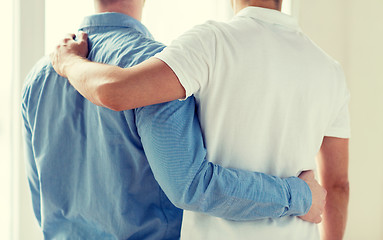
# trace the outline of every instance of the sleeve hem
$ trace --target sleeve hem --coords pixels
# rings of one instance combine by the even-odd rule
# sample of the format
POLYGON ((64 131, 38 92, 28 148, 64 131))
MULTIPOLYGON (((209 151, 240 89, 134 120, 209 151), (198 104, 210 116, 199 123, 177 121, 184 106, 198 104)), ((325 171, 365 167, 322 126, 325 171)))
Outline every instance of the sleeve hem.
POLYGON ((329 130, 324 134, 324 136, 331 137, 343 138, 347 139, 351 137, 350 131, 345 129, 338 128, 334 128, 329 130))
POLYGON ((184 101, 185 100, 193 94, 191 90, 191 87, 189 83, 186 79, 184 75, 177 67, 177 63, 175 62, 171 59, 166 57, 167 56, 160 53, 158 53, 152 58, 156 58, 162 61, 170 67, 177 77, 180 83, 183 87, 185 91, 185 98, 183 99, 178 99, 182 101, 184 101))

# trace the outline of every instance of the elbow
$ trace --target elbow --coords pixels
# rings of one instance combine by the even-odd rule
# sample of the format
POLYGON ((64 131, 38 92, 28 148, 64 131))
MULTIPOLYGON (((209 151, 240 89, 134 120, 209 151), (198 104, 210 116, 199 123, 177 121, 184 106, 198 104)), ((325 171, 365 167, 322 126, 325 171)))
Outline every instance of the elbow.
POLYGON ((212 197, 213 196, 218 198, 217 194, 222 192, 222 189, 216 189, 220 187, 216 183, 214 176, 214 165, 205 161, 198 171, 192 174, 193 178, 190 182, 186 182, 181 186, 178 187, 179 191, 175 195, 173 199, 173 204, 179 208, 192 211, 198 212, 211 213, 217 206, 222 204, 221 199, 216 201, 211 201, 212 197))
POLYGON ((349 195, 350 189, 350 185, 348 179, 347 181, 343 181, 335 183, 327 187, 326 189, 329 195, 331 192, 335 192, 340 193, 344 195, 349 195))
POLYGON ((186 195, 186 190, 185 192, 184 188, 179 188, 179 190, 169 192, 167 195, 169 199, 173 204, 175 206, 178 208, 188 210, 190 210, 190 206, 189 206, 188 202, 185 197, 186 195))
POLYGON ((169 199, 175 207, 180 208, 178 209, 189 210, 187 206, 184 202, 180 201, 178 200, 180 199, 169 199))
POLYGON ((350 185, 348 181, 344 183, 340 186, 340 189, 344 192, 348 194, 350 191, 350 185))
POLYGON ((122 102, 123 98, 119 97, 118 89, 116 89, 116 87, 109 83, 110 84, 103 84, 97 87, 95 91, 95 98, 97 103, 95 104, 100 106, 105 107, 114 111, 121 111, 129 109, 128 108, 123 106, 122 102))
POLYGON ((184 199, 174 199, 170 201, 174 204, 172 205, 176 206, 178 208, 185 210, 196 212, 208 212, 207 210, 203 208, 203 204, 201 203, 200 205, 196 204, 191 203, 193 202, 184 201, 184 199))
POLYGON ((203 205, 199 200, 198 202, 196 194, 191 193, 190 190, 189 186, 178 186, 179 190, 167 193, 169 199, 176 207, 181 209, 199 212, 204 211, 200 208, 204 206, 203 205))
POLYGON ((162 186, 170 201, 177 207, 182 209, 191 211, 209 213, 223 203, 224 199, 220 199, 215 201, 211 199, 220 198, 216 195, 224 191, 222 189, 216 189, 220 187, 216 182, 214 176, 214 165, 205 161, 204 161, 200 167, 194 171, 191 170, 185 175, 183 179, 168 179, 167 184, 161 185, 162 186))

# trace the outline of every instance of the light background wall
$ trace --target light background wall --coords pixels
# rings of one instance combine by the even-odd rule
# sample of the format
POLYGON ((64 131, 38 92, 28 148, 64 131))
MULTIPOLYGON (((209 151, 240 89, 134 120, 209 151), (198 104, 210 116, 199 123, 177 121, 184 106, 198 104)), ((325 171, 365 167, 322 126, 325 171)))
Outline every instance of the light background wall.
MULTIPOLYGON (((8 47, 12 44, 12 37, 3 37, 0 43, 0 50, 1 54, 0 63, 0 71, 2 75, 0 82, 1 82, 0 93, 0 157, 0 167, 1 171, 0 178, 0 191, 2 194, 0 200, 0 239, 10 239, 10 234, 11 224, 9 219, 11 215, 11 211, 10 206, 11 202, 11 182, 10 149, 9 137, 10 139, 10 119, 8 114, 3 114, 9 112, 11 104, 10 101, 11 78, 12 58, 12 48, 8 47)), ((8 33, 12 32, 12 16, 9 14, 0 14, 0 21, 2 23, 2 30, 8 33)), ((2 3, 2 10, 5 12, 12 12, 12 2, 7 1, 2 3)))
MULTIPOLYGON (((343 65, 347 78, 352 97, 351 105, 352 137, 350 148, 350 167, 351 195, 349 220, 345 239, 350 240, 366 239, 371 240, 383 240, 383 176, 381 172, 383 168, 383 46, 383 0, 294 0, 293 13, 297 16, 304 31, 320 46, 343 65)), ((14 186, 18 187, 14 199, 20 199, 14 204, 19 206, 14 217, 14 225, 19 229, 12 239, 42 239, 33 218, 22 167, 16 176, 14 186)), ((15 55, 18 60, 17 65, 21 79, 33 63, 38 57, 34 51, 29 57, 22 53, 37 48, 41 55, 44 51, 44 46, 40 43, 33 42, 37 32, 20 31, 27 35, 21 36, 21 42, 15 42, 23 47, 30 46, 31 49, 22 49, 15 55)), ((25 14, 23 27, 33 29, 38 25, 44 25, 44 17, 30 0, 16 0, 23 5, 21 14, 25 14)), ((151 29, 155 35, 160 35, 164 26, 157 26, 157 30, 151 29)), ((216 9, 227 13, 229 4, 223 9, 216 9)), ((20 139, 14 138, 15 145, 20 145, 20 139)), ((175 23, 173 27, 178 28, 179 23, 175 23)), ((16 35, 20 33, 16 29, 16 35)), ((40 2, 44 0, 33 0, 40 2)), ((225 15, 218 17, 222 19, 225 15)), ((205 12, 200 13, 205 16, 205 12)))
POLYGON ((14 0, 14 13, 13 46, 12 91, 11 106, 12 110, 10 112, 12 124, 11 129, 11 154, 12 176, 12 199, 11 206, 12 210, 11 225, 11 240, 36 240, 43 238, 33 214, 29 191, 25 174, 25 169, 23 155, 23 140, 21 136, 21 87, 27 74, 36 61, 43 56, 44 48, 44 23, 45 19, 44 10, 44 0, 14 0))
POLYGON ((350 171, 351 193, 348 224, 345 239, 350 240, 366 239, 371 240, 383 240, 383 106, 383 0, 319 0, 300 0, 299 19, 303 30, 320 46, 343 65, 348 80, 348 84, 351 92, 351 100, 350 109, 351 113, 352 135, 350 143, 350 171))

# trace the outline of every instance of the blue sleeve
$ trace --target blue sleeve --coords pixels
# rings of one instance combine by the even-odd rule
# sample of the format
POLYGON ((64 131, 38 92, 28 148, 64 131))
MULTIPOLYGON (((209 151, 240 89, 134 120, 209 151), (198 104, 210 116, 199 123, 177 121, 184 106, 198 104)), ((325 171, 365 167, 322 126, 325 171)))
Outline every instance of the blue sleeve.
POLYGON ((33 209, 35 216, 40 226, 41 226, 41 213, 40 190, 40 184, 38 171, 36 166, 32 144, 32 132, 28 118, 26 102, 27 102, 28 92, 27 90, 24 91, 22 107, 23 127, 24 146, 25 152, 25 159, 26 171, 29 185, 31 193, 33 209))
POLYGON ((298 178, 294 177, 283 179, 261 173, 225 168, 207 161, 206 152, 196 111, 194 98, 190 97, 185 101, 177 101, 145 107, 136 110, 136 121, 139 134, 147 157, 155 177, 164 191, 175 206, 188 210, 206 213, 214 216, 236 221, 255 220, 265 218, 276 218, 284 216, 291 216, 304 215, 309 209, 311 205, 311 193, 307 184, 298 178))

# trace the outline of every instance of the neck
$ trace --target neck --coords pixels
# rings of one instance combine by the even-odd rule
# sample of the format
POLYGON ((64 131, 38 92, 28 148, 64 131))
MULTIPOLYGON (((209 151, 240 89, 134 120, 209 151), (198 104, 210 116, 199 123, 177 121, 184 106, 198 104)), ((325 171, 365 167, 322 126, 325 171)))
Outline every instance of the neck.
POLYGON ((265 8, 270 9, 281 11, 282 5, 282 1, 279 1, 279 3, 277 3, 273 0, 233 0, 233 9, 235 13, 237 13, 244 8, 249 7, 249 6, 265 8))
POLYGON ((98 1, 95 1, 95 11, 96 13, 115 12, 125 14, 130 16, 134 18, 139 21, 141 21, 142 17, 143 3, 142 5, 140 1, 116 1, 112 3, 107 4, 103 4, 98 1))

